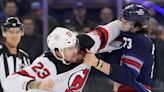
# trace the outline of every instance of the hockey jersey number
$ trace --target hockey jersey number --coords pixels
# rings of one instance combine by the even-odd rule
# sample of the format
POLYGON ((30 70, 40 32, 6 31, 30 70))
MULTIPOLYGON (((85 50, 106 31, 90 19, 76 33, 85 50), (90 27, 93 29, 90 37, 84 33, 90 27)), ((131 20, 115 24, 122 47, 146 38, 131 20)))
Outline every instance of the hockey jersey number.
POLYGON ((38 62, 37 65, 32 67, 32 70, 36 73, 39 78, 43 79, 50 75, 50 73, 47 68, 44 68, 44 64, 43 66, 42 62, 38 62))
POLYGON ((124 42, 123 47, 129 49, 133 48, 132 47, 132 39, 131 38, 123 37, 124 42))

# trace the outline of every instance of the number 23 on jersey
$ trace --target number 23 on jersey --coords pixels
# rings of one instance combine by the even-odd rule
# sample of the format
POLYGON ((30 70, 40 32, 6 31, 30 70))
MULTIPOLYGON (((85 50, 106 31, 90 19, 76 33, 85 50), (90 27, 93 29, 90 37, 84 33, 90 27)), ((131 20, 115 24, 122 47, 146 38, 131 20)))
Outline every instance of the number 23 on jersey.
POLYGON ((32 69, 37 75, 39 78, 43 79, 49 76, 50 74, 49 70, 46 68, 45 68, 43 63, 42 62, 38 62, 37 65, 33 66, 32 69))

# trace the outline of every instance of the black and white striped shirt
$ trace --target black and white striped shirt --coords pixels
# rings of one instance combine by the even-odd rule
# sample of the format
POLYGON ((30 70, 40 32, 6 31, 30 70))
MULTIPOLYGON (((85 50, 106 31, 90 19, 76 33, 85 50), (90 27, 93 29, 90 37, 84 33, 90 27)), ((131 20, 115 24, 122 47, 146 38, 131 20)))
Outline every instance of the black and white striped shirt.
POLYGON ((6 78, 7 76, 11 74, 20 70, 21 69, 30 65, 30 60, 27 53, 26 54, 23 50, 19 49, 17 50, 17 54, 15 55, 10 53, 8 49, 5 45, 0 45, 0 92, 3 92, 2 86, 1 86, 3 82, 6 78))

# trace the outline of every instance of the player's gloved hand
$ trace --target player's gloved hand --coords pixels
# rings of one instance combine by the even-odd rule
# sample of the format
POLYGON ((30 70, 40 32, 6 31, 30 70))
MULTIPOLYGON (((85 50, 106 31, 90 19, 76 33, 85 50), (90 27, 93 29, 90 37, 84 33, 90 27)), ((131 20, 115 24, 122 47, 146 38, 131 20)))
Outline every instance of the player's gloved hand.
POLYGON ((27 85, 27 90, 32 89, 39 89, 48 90, 52 90, 54 86, 54 82, 50 79, 51 80, 43 81, 37 81, 33 80, 35 81, 30 81, 27 85))
POLYGON ((87 52, 84 58, 83 57, 83 62, 88 65, 90 65, 96 67, 98 63, 99 59, 95 56, 95 54, 90 51, 87 49, 86 48, 86 52, 87 52))

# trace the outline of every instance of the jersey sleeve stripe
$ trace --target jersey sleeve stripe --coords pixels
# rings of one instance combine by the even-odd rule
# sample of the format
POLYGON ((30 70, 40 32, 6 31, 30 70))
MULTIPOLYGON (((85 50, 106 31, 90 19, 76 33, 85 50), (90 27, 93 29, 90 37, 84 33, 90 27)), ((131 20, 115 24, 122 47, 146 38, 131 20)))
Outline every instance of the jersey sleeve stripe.
POLYGON ((133 73, 136 75, 134 76, 138 76, 138 75, 140 72, 140 70, 132 65, 128 64, 125 64, 128 66, 132 72, 133 73), (133 70, 131 70, 131 69, 132 69, 133 70), (135 70, 136 71, 134 71, 134 70, 135 70))
MULTIPOLYGON (((104 35, 105 38, 104 43, 103 42, 100 48, 101 49, 105 48, 105 47, 107 43, 109 38, 109 34, 107 30, 104 28, 100 26, 98 26, 98 29, 100 29, 96 31, 101 31, 102 35, 101 36, 102 39, 104 35)), ((99 34, 99 33, 98 32, 98 34, 99 34)))
POLYGON ((142 66, 141 64, 136 61, 126 58, 121 58, 121 60, 123 63, 132 65, 140 70, 142 66))
POLYGON ((123 55, 122 58, 126 58, 134 61, 137 61, 137 63, 140 63, 138 64, 143 65, 143 61, 142 61, 139 59, 133 56, 127 55, 123 55))
POLYGON ((29 74, 26 70, 23 69, 18 72, 16 73, 18 74, 29 77, 35 79, 35 77, 29 74))
POLYGON ((93 33, 97 33, 100 38, 101 42, 103 41, 102 35, 100 31, 99 30, 95 30, 91 32, 93 33))
POLYGON ((135 52, 125 52, 125 54, 123 55, 130 56, 131 56, 136 58, 142 61, 143 63, 144 59, 144 58, 136 54, 133 53, 135 52))

